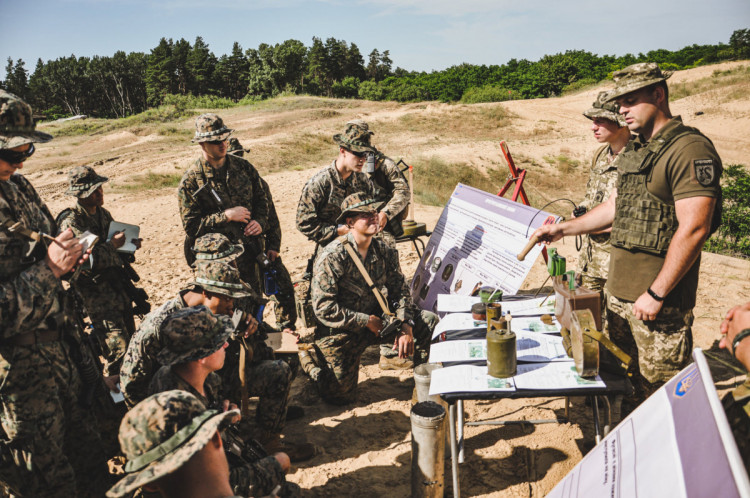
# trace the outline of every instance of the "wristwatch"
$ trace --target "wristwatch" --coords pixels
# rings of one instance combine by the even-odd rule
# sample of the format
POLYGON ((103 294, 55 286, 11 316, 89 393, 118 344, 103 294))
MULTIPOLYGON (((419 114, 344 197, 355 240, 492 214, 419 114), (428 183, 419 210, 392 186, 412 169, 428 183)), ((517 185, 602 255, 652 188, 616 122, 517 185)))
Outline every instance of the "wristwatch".
POLYGON ((649 287, 647 290, 647 293, 655 300, 659 302, 663 302, 664 301, 664 297, 662 297, 657 294, 649 287))
POLYGON ((744 339, 750 336, 750 328, 746 328, 739 332, 735 337, 732 343, 732 354, 736 357, 736 350, 740 342, 744 339))

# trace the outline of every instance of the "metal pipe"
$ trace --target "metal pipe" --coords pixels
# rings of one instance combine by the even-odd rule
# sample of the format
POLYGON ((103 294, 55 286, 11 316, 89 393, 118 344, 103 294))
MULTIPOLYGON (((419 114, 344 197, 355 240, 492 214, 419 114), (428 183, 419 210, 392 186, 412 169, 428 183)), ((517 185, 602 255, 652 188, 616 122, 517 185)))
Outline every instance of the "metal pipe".
POLYGON ((443 406, 431 401, 417 403, 412 407, 411 414, 412 442, 412 453, 411 494, 412 498, 442 498, 444 494, 444 455, 445 451, 444 438, 445 410, 443 406))

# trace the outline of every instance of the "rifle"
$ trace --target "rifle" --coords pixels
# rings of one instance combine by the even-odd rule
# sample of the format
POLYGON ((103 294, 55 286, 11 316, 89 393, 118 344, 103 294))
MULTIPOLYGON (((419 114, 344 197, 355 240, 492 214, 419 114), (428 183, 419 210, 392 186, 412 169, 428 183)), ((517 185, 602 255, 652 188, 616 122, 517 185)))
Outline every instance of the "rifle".
POLYGON ((134 305, 131 311, 131 315, 141 318, 150 312, 151 308, 146 291, 135 286, 133 282, 140 282, 140 277, 127 259, 128 255, 118 254, 122 262, 122 266, 119 267, 115 266, 106 268, 100 271, 93 277, 93 282, 98 283, 103 279, 107 281, 115 288, 123 292, 134 305))

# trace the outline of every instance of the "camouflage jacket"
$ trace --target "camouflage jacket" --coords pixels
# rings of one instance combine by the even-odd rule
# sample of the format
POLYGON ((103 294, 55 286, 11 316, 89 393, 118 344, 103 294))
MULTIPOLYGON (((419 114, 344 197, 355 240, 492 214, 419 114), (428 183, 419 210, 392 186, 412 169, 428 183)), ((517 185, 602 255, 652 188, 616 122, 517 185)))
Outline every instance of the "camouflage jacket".
POLYGON ((222 401, 220 397, 221 381, 220 376, 213 372, 210 372, 204 383, 205 396, 198 392, 194 387, 173 371, 172 366, 162 366, 156 373, 151 381, 149 388, 149 395, 172 390, 179 390, 186 391, 195 396, 204 406, 206 410, 213 409, 222 411, 222 401))
POLYGON ((139 328, 130 340, 120 371, 120 381, 123 394, 130 407, 136 404, 149 396, 149 385, 153 375, 161 365, 154 358, 162 346, 159 331, 161 324, 168 315, 176 310, 187 307, 182 296, 186 291, 181 291, 180 295, 168 301, 145 316, 139 328))
POLYGON ((385 195, 387 202, 381 211, 386 213, 390 221, 407 209, 410 199, 410 188, 408 182, 399 168, 393 160, 385 156, 379 161, 379 166, 373 174, 368 175, 370 179, 385 195))
MULTIPOLYGON (((610 161, 609 152, 609 145, 605 145, 598 150, 593 159, 585 197, 581 205, 590 210, 608 199, 616 187, 618 175, 617 170, 617 159, 619 155, 610 161)), ((578 264, 579 272, 594 278, 607 279, 608 273, 611 246, 609 233, 585 235, 578 264)))
POLYGON ((207 233, 215 232, 224 234, 233 242, 244 242, 246 238, 243 234, 244 224, 239 222, 229 222, 223 210, 241 205, 250 211, 252 219, 258 222, 264 231, 268 228, 268 203, 257 171, 248 161, 228 153, 224 166, 217 171, 201 157, 184 174, 178 187, 179 210, 184 229, 188 236, 196 238, 207 233), (198 189, 208 183, 215 191, 221 199, 221 207, 213 206, 201 200, 200 196, 196 197, 198 189))
MULTIPOLYGON (((4 228, 0 228, 0 339, 16 336, 23 333, 53 329, 60 325, 63 318, 63 304, 60 299, 63 291, 62 283, 53 273, 45 262, 46 250, 44 243, 36 243, 39 247, 32 246, 32 242, 18 235, 12 234, 4 228), (28 252, 34 247, 33 252, 28 252)), ((21 222, 27 228, 49 234, 57 233, 54 218, 33 187, 23 175, 13 174, 9 180, 0 182, 0 224, 6 221, 21 222)))
POLYGON ((336 220, 341 212, 341 204, 346 197, 357 192, 367 192, 371 195, 375 196, 375 187, 364 173, 354 172, 344 181, 336 168, 334 160, 330 165, 316 173, 304 186, 298 205, 296 220, 296 226, 306 237, 324 247, 337 237, 337 225, 336 220))
MULTIPOLYGON (((352 330, 358 332, 364 329, 371 315, 382 316, 382 311, 373 293, 343 245, 344 238, 353 246, 357 257, 359 256, 352 234, 348 234, 327 245, 315 261, 312 283, 312 298, 315 315, 324 325, 332 328, 352 330)), ((399 319, 408 320, 412 318, 414 313, 412 299, 400 267, 397 249, 390 248, 381 239, 373 238, 363 263, 372 280, 387 300, 391 309, 399 319)))
POLYGON ((281 240, 282 234, 280 224, 268 183, 262 178, 259 179, 266 194, 268 207, 268 225, 264 233, 266 251, 271 250, 278 252, 281 250, 281 240))

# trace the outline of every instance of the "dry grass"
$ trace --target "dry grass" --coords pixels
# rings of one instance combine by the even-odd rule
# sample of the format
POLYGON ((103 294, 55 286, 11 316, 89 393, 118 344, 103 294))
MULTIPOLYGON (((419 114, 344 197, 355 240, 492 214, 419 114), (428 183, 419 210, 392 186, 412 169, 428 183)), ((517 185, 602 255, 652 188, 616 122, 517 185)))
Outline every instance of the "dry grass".
POLYGON ((693 95, 731 86, 737 86, 737 88, 732 90, 724 95, 724 100, 729 101, 744 98, 750 93, 750 66, 739 66, 737 67, 723 71, 717 70, 709 77, 683 83, 674 83, 669 85, 670 93, 670 100, 673 101, 693 95))
POLYGON ((114 183, 112 187, 114 192, 131 192, 155 190, 165 188, 176 188, 182 177, 182 173, 171 173, 167 174, 159 173, 155 173, 150 171, 145 174, 132 177, 121 183, 114 183))
POLYGON ((437 157, 433 156, 428 158, 421 158, 414 161, 415 179, 414 195, 417 202, 428 205, 441 206, 446 203, 458 183, 464 184, 485 190, 493 190, 490 188, 491 179, 472 166, 464 163, 448 163, 437 157))

